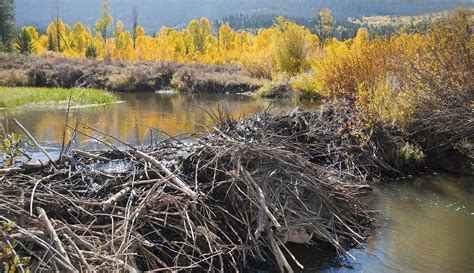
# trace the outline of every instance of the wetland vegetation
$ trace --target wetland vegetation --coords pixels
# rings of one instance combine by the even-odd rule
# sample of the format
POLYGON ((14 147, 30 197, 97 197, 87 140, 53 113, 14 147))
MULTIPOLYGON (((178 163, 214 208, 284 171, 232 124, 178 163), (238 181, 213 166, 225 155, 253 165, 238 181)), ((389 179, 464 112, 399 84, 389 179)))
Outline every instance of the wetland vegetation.
POLYGON ((24 106, 29 107, 40 106, 67 107, 68 105, 72 107, 78 106, 95 105, 100 105, 113 103, 117 101, 116 96, 112 93, 96 89, 89 89, 79 88, 75 89, 55 88, 14 87, 0 87, 0 107, 13 107, 24 106))

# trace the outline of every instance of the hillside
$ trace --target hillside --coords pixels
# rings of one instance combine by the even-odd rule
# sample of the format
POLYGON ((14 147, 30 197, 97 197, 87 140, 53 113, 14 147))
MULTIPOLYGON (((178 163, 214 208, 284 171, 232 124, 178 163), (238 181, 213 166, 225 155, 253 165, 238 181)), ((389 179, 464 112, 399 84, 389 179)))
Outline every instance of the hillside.
MULTIPOLYGON (((455 1, 445 0, 417 0, 413 1, 403 0, 296 0, 277 1, 273 0, 201 0, 197 1, 183 0, 110 0, 112 16, 122 19, 126 26, 130 26, 131 11, 133 6, 137 6, 140 17, 140 24, 144 26, 148 32, 156 32, 162 25, 180 28, 192 19, 204 16, 214 20, 225 16, 239 13, 248 14, 270 14, 282 12, 290 16, 301 17, 311 17, 317 10, 327 7, 331 8, 336 18, 360 17, 368 15, 415 15, 430 12, 436 12, 452 8, 461 5, 469 5, 474 1, 464 0, 455 1)), ((56 13, 56 1, 59 2, 59 14, 67 23, 71 24, 77 21, 81 21, 89 25, 93 25, 99 14, 100 0, 83 0, 79 1, 67 0, 16 0, 17 25, 32 25, 43 28, 49 24, 56 13)))

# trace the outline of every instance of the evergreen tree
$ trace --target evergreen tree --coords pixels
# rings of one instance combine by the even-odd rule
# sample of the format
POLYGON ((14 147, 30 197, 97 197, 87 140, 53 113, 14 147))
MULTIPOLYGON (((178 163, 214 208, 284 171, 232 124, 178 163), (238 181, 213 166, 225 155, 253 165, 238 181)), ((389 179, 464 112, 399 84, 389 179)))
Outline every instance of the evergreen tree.
POLYGON ((93 44, 89 45, 86 49, 86 54, 85 52, 86 58, 91 59, 96 59, 97 57, 97 49, 95 45, 93 44))
POLYGON ((52 35, 51 32, 48 36, 48 50, 50 51, 54 51, 55 49, 54 40, 52 35))
POLYGON ((25 28, 23 28, 19 33, 17 38, 16 45, 16 49, 17 49, 19 53, 26 55, 30 55, 33 53, 34 49, 33 40, 29 31, 25 28))
POLYGON ((0 51, 4 51, 11 52, 13 47, 12 46, 14 38, 15 26, 14 27, 15 17, 15 9, 14 0, 0 0, 0 51))

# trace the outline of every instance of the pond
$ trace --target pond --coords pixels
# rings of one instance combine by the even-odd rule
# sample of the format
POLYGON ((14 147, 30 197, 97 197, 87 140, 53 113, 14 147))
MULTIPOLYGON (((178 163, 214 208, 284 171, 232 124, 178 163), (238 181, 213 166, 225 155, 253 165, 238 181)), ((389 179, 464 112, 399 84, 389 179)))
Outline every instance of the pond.
POLYGON ((377 188, 368 201, 371 207, 378 212, 377 220, 363 248, 353 249, 349 252, 356 260, 349 257, 338 259, 326 252, 315 251, 311 252, 303 247, 296 248, 305 267, 305 272, 474 272, 474 184, 473 177, 458 177, 447 174, 434 174, 422 176, 405 181, 393 181, 377 188))
MULTIPOLYGON (((458 177, 446 174, 425 175, 408 181, 393 181, 377 187, 374 193, 370 195, 367 201, 374 210, 378 211, 377 221, 364 247, 350 250, 351 255, 355 257, 355 261, 348 257, 341 259, 326 251, 319 251, 304 247, 295 247, 298 258, 305 266, 305 272, 474 272, 474 186, 473 177, 458 177)), ((164 137, 150 131, 148 127, 158 128, 172 135, 188 133, 204 134, 212 129, 213 121, 208 113, 217 113, 219 109, 225 109, 236 118, 244 117, 268 107, 285 108, 295 106, 287 104, 271 104, 266 101, 260 101, 241 95, 186 94, 120 94, 122 103, 99 108, 75 109, 70 115, 75 119, 104 133, 118 138, 132 145, 147 145, 164 137)), ((15 117, 50 151, 57 154, 62 141, 66 114, 65 110, 23 109, 0 111, 0 116, 3 124, 16 131, 12 123, 8 122, 8 118, 15 117)), ((85 136, 78 136, 75 140, 75 146, 91 150, 104 148, 100 143, 85 136)), ((33 157, 42 159, 42 155, 36 151, 31 151, 33 157)), ((93 136, 99 136, 95 131, 80 129, 93 136)), ((317 107, 310 104, 304 107, 317 107)))

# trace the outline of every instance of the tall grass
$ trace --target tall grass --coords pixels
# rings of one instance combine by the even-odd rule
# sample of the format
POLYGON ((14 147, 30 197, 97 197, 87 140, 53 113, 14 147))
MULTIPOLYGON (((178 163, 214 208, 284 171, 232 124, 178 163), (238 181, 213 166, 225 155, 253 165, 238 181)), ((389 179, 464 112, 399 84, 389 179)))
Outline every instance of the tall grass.
POLYGON ((43 88, 21 87, 0 87, 0 107, 11 107, 38 104, 58 104, 68 102, 71 97, 71 105, 79 105, 100 104, 111 103, 117 101, 117 98, 115 94, 105 91, 97 89, 75 89, 53 88, 43 88))

